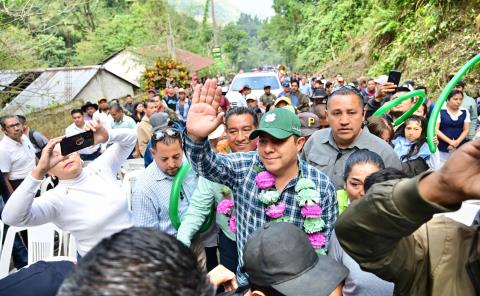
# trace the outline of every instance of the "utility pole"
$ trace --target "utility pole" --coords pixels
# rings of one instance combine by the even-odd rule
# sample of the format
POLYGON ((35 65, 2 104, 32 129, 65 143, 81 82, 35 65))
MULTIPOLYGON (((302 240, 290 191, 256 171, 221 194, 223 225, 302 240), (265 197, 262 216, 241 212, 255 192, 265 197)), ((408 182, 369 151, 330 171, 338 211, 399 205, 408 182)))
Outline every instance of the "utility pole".
POLYGON ((214 0, 211 0, 211 5, 212 23, 214 39, 214 48, 217 48, 219 45, 218 38, 217 25, 216 27, 215 15, 214 0))
POLYGON ((169 33, 167 39, 167 49, 169 57, 170 57, 175 60, 176 58, 175 44, 172 27, 171 24, 170 14, 168 12, 167 14, 168 19, 169 33))

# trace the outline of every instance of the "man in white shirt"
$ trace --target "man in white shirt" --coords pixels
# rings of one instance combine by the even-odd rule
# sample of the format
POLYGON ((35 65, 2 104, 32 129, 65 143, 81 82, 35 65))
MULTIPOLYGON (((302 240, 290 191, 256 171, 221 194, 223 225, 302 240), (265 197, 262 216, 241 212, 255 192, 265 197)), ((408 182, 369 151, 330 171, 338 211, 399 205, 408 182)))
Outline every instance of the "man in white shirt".
MULTIPOLYGON (((23 126, 17 116, 13 115, 6 115, 0 119, 1 128, 5 135, 0 142, 0 172, 6 187, 2 195, 4 203, 7 203, 10 196, 34 168, 36 163, 35 150, 28 137, 23 134, 23 126)), ((15 267, 18 269, 24 266, 28 263, 27 258, 27 251, 23 242, 18 234, 16 233, 12 253, 15 267)), ((5 226, 5 231, 8 229, 5 226)))
POLYGON ((109 106, 106 98, 105 97, 101 97, 98 101, 98 110, 94 113, 92 118, 94 122, 100 121, 100 122, 105 128, 110 129, 113 121, 112 117, 109 114, 109 106))
POLYGON ((5 134, 5 136, 0 142, 0 170, 1 170, 8 190, 10 194, 20 185, 23 180, 32 170, 35 166, 36 161, 35 150, 28 137, 23 134, 23 127, 18 117, 14 115, 5 115, 0 121, 2 130, 5 134))
MULTIPOLYGON (((71 115, 74 122, 66 128, 65 132, 66 138, 86 131, 86 123, 84 119, 84 112, 80 109, 74 109, 71 111, 71 115)), ((88 147, 78 151, 82 160, 87 161, 92 161, 96 159, 100 154, 100 145, 93 145, 95 146, 88 147)))

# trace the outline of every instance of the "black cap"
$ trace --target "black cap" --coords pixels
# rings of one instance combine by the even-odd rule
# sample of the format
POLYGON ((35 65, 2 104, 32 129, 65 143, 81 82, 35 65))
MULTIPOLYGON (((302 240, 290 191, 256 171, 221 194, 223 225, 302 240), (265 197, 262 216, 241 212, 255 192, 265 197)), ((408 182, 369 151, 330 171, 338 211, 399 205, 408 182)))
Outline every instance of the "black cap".
POLYGON ((87 109, 90 107, 92 107, 96 110, 98 110, 98 104, 93 103, 89 101, 85 104, 86 105, 81 106, 81 109, 85 114, 86 110, 87 109))
POLYGON ((270 85, 266 85, 265 84, 264 89, 271 89, 271 86, 270 85))
POLYGON ((328 100, 328 95, 325 91, 324 89, 315 89, 312 95, 312 97, 310 97, 311 101, 315 103, 313 104, 327 104, 328 100))
POLYGON ((247 242, 244 253, 245 266, 241 269, 249 275, 249 281, 258 286, 270 286, 279 292, 287 296, 294 295, 328 295, 348 276, 348 269, 328 256, 317 254, 305 233, 299 228, 291 223, 279 222, 272 222, 264 225, 253 233, 247 242))
POLYGON ((397 87, 396 93, 397 92, 409 92, 414 90, 414 88, 411 84, 407 83, 404 83, 397 87))

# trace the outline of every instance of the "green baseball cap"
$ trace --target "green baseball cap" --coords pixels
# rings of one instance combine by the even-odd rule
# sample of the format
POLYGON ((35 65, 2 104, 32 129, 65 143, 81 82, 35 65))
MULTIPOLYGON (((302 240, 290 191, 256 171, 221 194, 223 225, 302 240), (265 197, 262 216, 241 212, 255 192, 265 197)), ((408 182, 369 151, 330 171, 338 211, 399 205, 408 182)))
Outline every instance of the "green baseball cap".
POLYGON ((254 139, 259 136, 262 131, 268 134, 277 139, 285 139, 293 135, 302 136, 301 129, 300 130, 301 125, 300 121, 296 114, 286 109, 282 108, 276 108, 268 112, 263 115, 260 121, 259 128, 258 128, 250 134, 250 139, 254 139))

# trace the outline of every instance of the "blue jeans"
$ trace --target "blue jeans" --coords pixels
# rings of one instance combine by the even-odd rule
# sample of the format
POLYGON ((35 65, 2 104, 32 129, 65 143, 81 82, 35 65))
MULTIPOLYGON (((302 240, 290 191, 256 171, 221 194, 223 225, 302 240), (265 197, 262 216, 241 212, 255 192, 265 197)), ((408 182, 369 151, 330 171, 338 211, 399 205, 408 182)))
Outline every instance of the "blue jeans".
POLYGON ((236 241, 229 239, 220 229, 219 234, 219 242, 220 264, 221 264, 234 273, 236 272, 238 264, 238 257, 237 246, 236 241))
POLYGON ((34 296, 39 295, 56 295, 61 285, 66 277, 74 267, 73 263, 69 261, 47 262, 43 261, 39 261, 26 268, 24 268, 0 280, 0 295, 21 295, 26 296, 30 295, 34 296))

